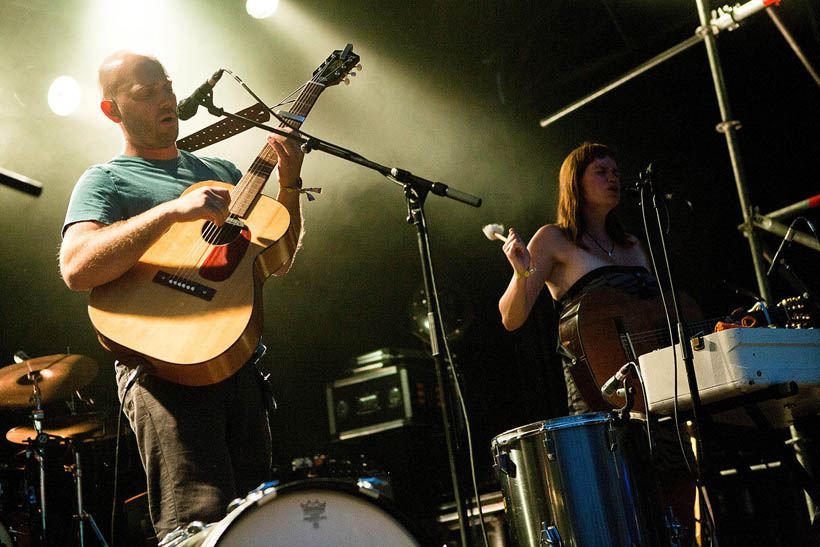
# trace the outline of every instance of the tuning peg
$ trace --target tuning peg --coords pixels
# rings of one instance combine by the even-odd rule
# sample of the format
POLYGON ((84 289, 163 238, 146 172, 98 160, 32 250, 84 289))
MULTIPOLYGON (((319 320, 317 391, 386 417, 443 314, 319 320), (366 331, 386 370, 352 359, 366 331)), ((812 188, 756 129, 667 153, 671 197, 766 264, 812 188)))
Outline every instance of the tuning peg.
POLYGON ((360 71, 362 70, 362 64, 357 64, 355 68, 360 71))
POLYGON ((345 85, 349 85, 350 83, 350 79, 346 77, 343 81, 345 85))
POLYGON ((353 71, 352 71, 348 74, 350 75, 348 76, 355 77, 357 73, 353 71))

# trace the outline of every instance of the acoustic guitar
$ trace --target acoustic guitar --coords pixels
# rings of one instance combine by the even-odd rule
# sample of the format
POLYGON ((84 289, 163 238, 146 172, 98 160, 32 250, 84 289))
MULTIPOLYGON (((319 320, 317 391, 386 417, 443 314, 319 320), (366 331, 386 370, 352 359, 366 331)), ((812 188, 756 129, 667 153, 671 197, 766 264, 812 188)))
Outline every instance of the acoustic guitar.
MULTIPOLYGON (((585 402, 595 411, 606 410, 622 406, 613 398, 605 399, 601 391, 601 386, 625 364, 643 354, 671 345, 663 304, 660 297, 637 297, 612 287, 598 287, 582 293, 564 308, 559 321, 559 338, 565 352, 572 356, 569 370, 585 402)), ((703 329, 704 334, 712 332, 715 320, 698 321, 703 315, 696 303, 685 294, 681 294, 680 303, 684 318, 693 322, 687 323, 686 332, 693 335, 703 329)), ((643 412, 645 408, 642 392, 637 382, 633 382, 636 392, 634 410, 643 412)))
MULTIPOLYGON (((276 152, 267 144, 236 185, 215 181, 200 182, 189 187, 182 195, 203 186, 217 186, 231 189, 230 216, 222 227, 203 220, 175 224, 145 252, 136 265, 116 280, 93 289, 89 301, 89 315, 102 345, 127 362, 141 361, 151 374, 172 382, 195 386, 217 383, 233 375, 251 356, 258 344, 262 331, 262 285, 267 278, 290 260, 295 252, 299 234, 291 224, 288 210, 276 200, 262 194, 263 187, 276 166, 276 152)), ((342 82, 360 61, 349 43, 346 48, 330 55, 301 89, 280 127, 288 126, 298 129, 324 89, 342 82)))

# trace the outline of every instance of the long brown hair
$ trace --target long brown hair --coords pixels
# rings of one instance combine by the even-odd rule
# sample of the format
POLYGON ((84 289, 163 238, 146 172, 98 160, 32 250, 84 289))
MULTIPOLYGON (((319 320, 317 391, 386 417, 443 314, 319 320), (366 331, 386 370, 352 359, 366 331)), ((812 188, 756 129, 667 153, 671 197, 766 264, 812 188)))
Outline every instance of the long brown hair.
MULTIPOLYGON (((588 248, 582 241, 582 236, 586 229, 586 225, 582 213, 584 201, 580 183, 586 168, 595 160, 610 157, 616 160, 615 152, 607 145, 585 142, 573 151, 563 161, 559 174, 559 199, 557 215, 557 225, 562 229, 569 240, 579 247, 588 248)), ((605 228, 607 233, 617 244, 628 245, 630 240, 613 211, 608 212, 605 222, 605 228)))

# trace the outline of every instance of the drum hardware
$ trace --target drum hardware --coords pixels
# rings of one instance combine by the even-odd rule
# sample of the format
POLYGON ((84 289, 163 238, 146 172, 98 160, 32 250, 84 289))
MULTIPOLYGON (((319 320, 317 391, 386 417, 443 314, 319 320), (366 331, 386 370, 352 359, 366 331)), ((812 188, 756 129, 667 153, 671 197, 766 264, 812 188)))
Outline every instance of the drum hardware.
POLYGON ((560 534, 555 526, 548 526, 546 522, 543 522, 541 536, 540 545, 544 547, 548 546, 563 547, 560 534))
MULTIPOLYGON (((15 363, 0 369, 0 407, 19 408, 34 407, 30 414, 33 427, 25 430, 26 436, 22 444, 27 444, 29 453, 38 462, 39 472, 41 539, 43 544, 47 544, 47 528, 46 524, 47 510, 45 480, 45 448, 51 438, 48 431, 44 429, 45 415, 42 405, 65 398, 86 385, 96 376, 97 366, 95 361, 85 356, 60 354, 35 358, 31 358, 22 351, 17 351, 14 356, 15 363)), ((7 440, 20 443, 14 432, 20 428, 14 428, 7 433, 7 440)))
POLYGON ((683 547, 683 543, 685 535, 682 529, 683 527, 675 516, 672 507, 668 507, 668 515, 665 515, 665 523, 670 540, 670 547, 683 547))
POLYGON ((92 515, 84 510, 83 506, 82 489, 82 471, 80 455, 76 441, 68 440, 74 456, 74 463, 71 470, 75 483, 77 506, 77 514, 73 515, 77 522, 79 542, 79 547, 85 547, 84 524, 87 521, 92 528, 98 539, 100 544, 104 547, 108 546, 92 515))
MULTIPOLYGON (((83 525, 87 521, 97 536, 101 545, 108 547, 92 515, 83 509, 82 484, 82 469, 78 444, 90 440, 98 440, 111 437, 116 434, 115 427, 110 427, 98 412, 60 417, 50 420, 45 420, 41 423, 39 433, 30 426, 21 426, 13 428, 7 432, 6 437, 10 442, 27 445, 36 458, 42 458, 42 449, 52 443, 66 443, 72 452, 73 464, 65 466, 66 471, 71 473, 75 484, 77 508, 77 513, 72 517, 77 520, 79 543, 80 547, 85 546, 83 525)), ((46 493, 41 489, 41 505, 46 493)))
MULTIPOLYGON (((212 524, 207 525, 200 521, 194 521, 184 526, 180 526, 170 532, 158 543, 158 547, 173 547, 181 544, 189 538, 194 537, 208 529, 212 524)), ((229 512, 231 510, 229 505, 229 512)))

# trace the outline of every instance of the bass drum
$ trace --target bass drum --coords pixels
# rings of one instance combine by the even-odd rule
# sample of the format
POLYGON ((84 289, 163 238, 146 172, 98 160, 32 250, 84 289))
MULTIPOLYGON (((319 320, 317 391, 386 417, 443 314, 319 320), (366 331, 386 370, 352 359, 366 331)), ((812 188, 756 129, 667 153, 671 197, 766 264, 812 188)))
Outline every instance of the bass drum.
POLYGON ((427 545, 415 524, 405 518, 373 488, 334 480, 312 479, 254 491, 223 519, 177 545, 181 547, 247 547, 254 546, 311 547, 321 545, 360 547, 389 545, 398 547, 427 545))

